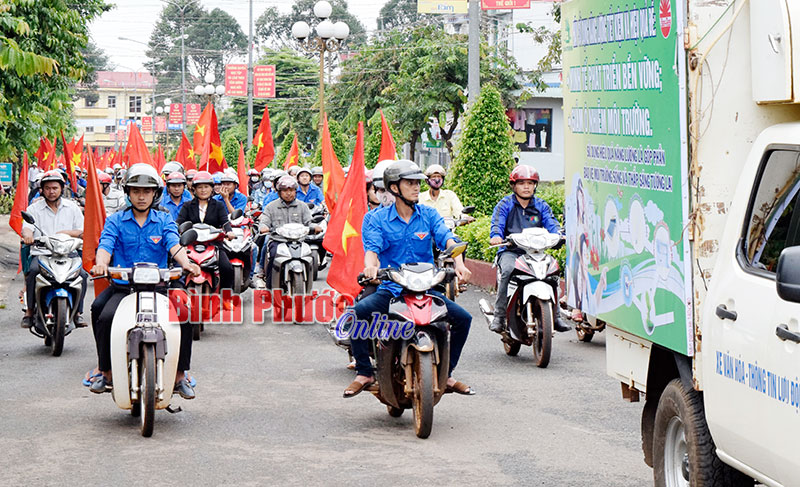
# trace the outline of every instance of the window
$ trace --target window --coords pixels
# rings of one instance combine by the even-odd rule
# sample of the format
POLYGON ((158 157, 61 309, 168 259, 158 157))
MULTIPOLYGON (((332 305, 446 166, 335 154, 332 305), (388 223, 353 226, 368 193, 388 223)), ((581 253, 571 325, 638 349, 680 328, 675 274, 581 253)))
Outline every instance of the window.
POLYGON ((113 125, 108 125, 106 126, 105 127, 105 133, 111 133, 115 132, 115 126, 113 125))
POLYGON ((748 217, 748 227, 743 240, 744 246, 740 251, 744 252, 746 265, 770 273, 774 273, 780 254, 785 247, 800 245, 800 211, 795 211, 800 205, 800 152, 793 150, 772 150, 766 156, 760 174, 757 179, 757 188, 751 200, 748 217))
POLYGON ((116 108, 116 96, 112 96, 110 94, 107 98, 107 104, 108 108, 116 108))
POLYGON ((142 96, 129 96, 129 112, 138 113, 142 111, 142 96))
POLYGON ((507 116, 514 131, 513 138, 518 150, 528 152, 551 152, 552 144, 552 110, 549 108, 528 108, 524 109, 508 109, 507 116))
POLYGON ((88 98, 85 98, 85 105, 87 108, 94 107, 97 105, 97 98, 90 97, 86 97, 88 98))
POLYGON ((88 126, 84 128, 84 132, 87 133, 93 133, 94 131, 94 127, 92 126, 88 126))

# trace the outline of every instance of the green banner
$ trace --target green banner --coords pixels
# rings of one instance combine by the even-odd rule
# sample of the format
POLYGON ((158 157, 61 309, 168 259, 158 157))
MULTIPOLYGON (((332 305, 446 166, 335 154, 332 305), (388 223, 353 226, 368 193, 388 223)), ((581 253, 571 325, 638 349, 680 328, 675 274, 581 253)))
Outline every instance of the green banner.
POLYGON ((693 355, 691 272, 686 226, 688 212, 685 65, 681 31, 684 17, 677 0, 572 0, 562 4, 563 100, 565 115, 566 229, 568 237, 567 275, 569 304, 616 327, 687 355, 693 355))

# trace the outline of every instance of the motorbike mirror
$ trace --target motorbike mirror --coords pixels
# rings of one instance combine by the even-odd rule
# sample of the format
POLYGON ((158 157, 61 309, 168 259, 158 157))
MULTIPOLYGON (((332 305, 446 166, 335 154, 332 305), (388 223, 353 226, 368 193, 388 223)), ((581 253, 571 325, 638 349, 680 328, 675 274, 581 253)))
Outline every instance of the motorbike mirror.
POLYGON ((35 220, 33 216, 25 211, 21 211, 21 215, 24 221, 30 224, 35 224, 35 220))
POLYGON ((324 215, 317 215, 312 218, 312 223, 318 223, 322 222, 325 218, 324 215))
POLYGON ((244 213, 242 209, 236 209, 230 216, 230 220, 235 220, 241 217, 244 213))
POLYGON ((186 232, 188 230, 192 228, 193 224, 191 221, 186 221, 180 225, 179 228, 179 233, 182 234, 186 232))
POLYGON ((248 196, 247 201, 249 202, 253 202, 254 200, 255 199, 251 196, 248 196))
POLYGON ((466 242, 462 242, 453 245, 445 250, 446 255, 453 258, 457 257, 463 253, 466 249, 468 245, 466 242))
POLYGON ((309 209, 313 209, 315 206, 315 204, 311 202, 308 202, 307 204, 309 208, 309 209))
POLYGON ((181 235, 180 239, 180 243, 183 247, 193 244, 197 240, 198 236, 197 231, 193 229, 189 228, 181 235))
POLYGON ((476 207, 471 205, 463 208, 461 213, 466 214, 470 214, 474 212, 475 208, 476 207))

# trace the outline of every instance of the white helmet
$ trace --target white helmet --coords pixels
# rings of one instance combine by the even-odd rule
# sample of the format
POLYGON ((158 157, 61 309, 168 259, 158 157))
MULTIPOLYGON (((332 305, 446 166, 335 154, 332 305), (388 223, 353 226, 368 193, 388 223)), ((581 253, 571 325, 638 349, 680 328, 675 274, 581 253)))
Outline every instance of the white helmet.
POLYGON ((386 189, 383 182, 383 177, 384 171, 396 160, 384 159, 386 160, 379 161, 373 170, 372 177, 373 185, 378 189, 386 189))
POLYGON ((177 171, 183 174, 184 170, 183 166, 177 161, 170 161, 165 164, 161 170, 161 174, 166 178, 173 172, 177 171))
POLYGON ((239 182, 238 174, 235 170, 231 168, 227 168, 221 175, 220 180, 222 183, 229 182, 234 183, 238 188, 239 182))
POLYGON ((152 206, 156 208, 162 196, 163 181, 154 167, 146 163, 136 163, 127 170, 124 181, 123 186, 126 195, 129 194, 129 188, 136 187, 153 188, 156 190, 152 206))
POLYGON ((426 177, 430 177, 434 174, 441 174, 444 178, 447 173, 444 167, 438 164, 433 164, 426 168, 424 173, 426 177))

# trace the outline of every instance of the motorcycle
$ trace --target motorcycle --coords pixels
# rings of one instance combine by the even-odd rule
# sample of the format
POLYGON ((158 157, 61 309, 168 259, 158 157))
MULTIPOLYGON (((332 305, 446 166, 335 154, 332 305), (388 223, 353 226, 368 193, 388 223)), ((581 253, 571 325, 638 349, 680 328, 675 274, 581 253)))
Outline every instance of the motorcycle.
POLYGON ((192 323, 192 339, 198 341, 204 328, 203 322, 211 320, 215 313, 212 308, 211 295, 220 293, 220 276, 218 250, 215 242, 225 240, 225 231, 203 223, 193 224, 187 220, 179 227, 179 232, 182 236, 193 230, 196 235, 192 242, 186 245, 187 254, 191 262, 196 263, 201 269, 201 274, 195 277, 187 278, 186 286, 187 292, 191 295, 198 295, 202 297, 201 304, 201 321, 192 323))
POLYGON ((328 254, 327 250, 321 245, 324 238, 327 227, 325 209, 323 205, 314 205, 312 202, 307 204, 312 211, 312 222, 321 228, 321 232, 314 234, 309 234, 306 238, 306 243, 310 246, 312 253, 312 279, 317 280, 319 270, 323 270, 329 263, 328 254))
POLYGON ((244 266, 245 259, 252 260, 252 251, 254 244, 252 227, 253 223, 252 219, 246 216, 243 211, 239 209, 229 215, 233 233, 235 237, 229 240, 224 240, 222 246, 227 253, 233 269, 233 292, 239 294, 247 290, 250 284, 250 269, 245 269, 244 266))
MULTIPOLYGON (((444 300, 428 292, 455 278, 455 270, 438 268, 429 263, 403 264, 400 268, 385 268, 379 270, 377 278, 394 282, 403 288, 401 295, 392 299, 389 306, 388 319, 405 323, 410 322, 414 324, 413 334, 408 338, 400 338, 384 335, 372 340, 371 353, 376 363, 376 385, 368 389, 380 402, 386 405, 389 416, 400 417, 406 409, 413 409, 415 435, 420 438, 427 438, 431 433, 433 422, 433 410, 444 394, 448 378, 450 350, 450 328, 447 318, 447 309, 444 300)), ((467 243, 459 243, 443 251, 449 257, 456 257, 466 249, 467 243)), ((360 282, 364 284, 362 275, 360 282)))
POLYGON ((299 223, 289 223, 278 227, 272 237, 278 244, 272 268, 272 285, 274 289, 280 288, 285 293, 292 296, 311 293, 313 281, 313 253, 310 246, 304 241, 309 233, 309 228, 299 223))
POLYGON ((575 320, 572 315, 573 309, 567 305, 565 301, 560 302, 560 311, 562 319, 571 321, 574 324, 578 340, 585 343, 591 342, 595 333, 600 333, 606 328, 606 322, 595 317, 589 316, 585 313, 581 313, 581 320, 575 320))
MULTIPOLYGON (((45 345, 50 347, 52 356, 60 356, 63 350, 65 336, 71 333, 75 328, 74 322, 82 292, 83 280, 81 276, 82 259, 79 253, 82 247, 82 239, 74 238, 64 234, 56 234, 51 236, 37 237, 31 248, 31 256, 38 257, 40 271, 36 277, 35 288, 35 303, 34 322, 30 329, 31 333, 45 340, 45 345)), ((27 223, 35 225, 35 218, 24 210, 21 215, 27 223)), ((26 311, 27 296, 23 294, 23 311, 26 311)))
MULTIPOLYGON (((155 264, 137 263, 132 268, 110 267, 106 277, 126 281, 133 292, 122 299, 112 322, 110 345, 113 382, 112 396, 114 401, 121 409, 130 410, 133 417, 140 417, 140 428, 142 436, 149 437, 153 434, 155 410, 168 408, 171 399, 177 371, 181 332, 180 324, 174 319, 178 316, 175 310, 170 311, 171 302, 167 296, 156 291, 156 286, 164 286, 167 282, 180 278, 183 272, 181 268, 161 269, 155 264)), ((196 235, 190 231, 181 235, 181 244, 186 246, 196 235)))
MULTIPOLYGON (((525 228, 522 232, 509 235, 506 241, 499 245, 510 245, 525 250, 525 254, 518 255, 508 288, 507 327, 501 336, 506 354, 515 357, 519 352, 521 345, 532 346, 534 358, 538 367, 545 368, 549 363, 551 354, 554 326, 556 298, 554 290, 558 283, 559 266, 557 260, 544 251, 564 244, 563 236, 549 233, 545 228, 525 228)), ((480 310, 490 326, 494 315, 493 306, 482 298, 479 302, 480 310)))
MULTIPOLYGON (((444 218, 445 224, 449 230, 453 231, 458 227, 471 223, 474 219, 467 216, 474 211, 475 206, 467 206, 462 209, 462 216, 458 219, 451 217, 444 218)), ((457 277, 456 276, 452 281, 446 283, 444 295, 453 302, 461 291, 461 286, 457 277)), ((455 269, 455 262, 453 257, 443 258, 440 253, 437 257, 437 265, 441 268, 455 269)), ((434 252, 439 253, 438 250, 434 252)))

